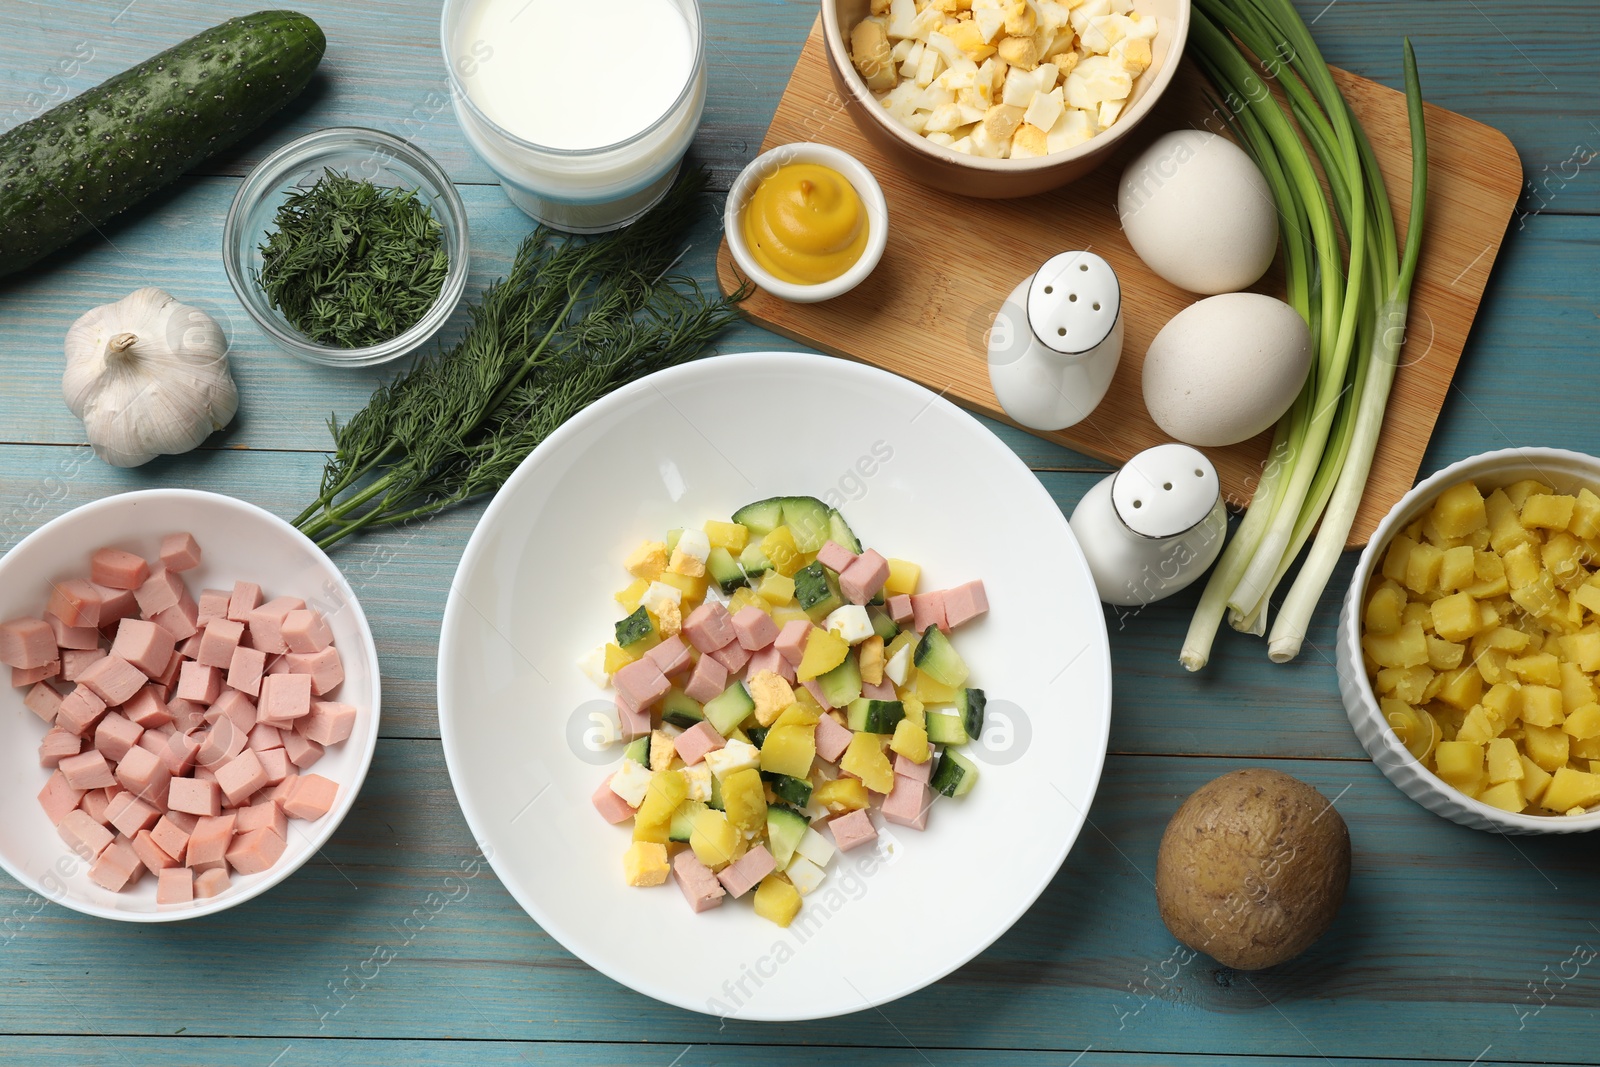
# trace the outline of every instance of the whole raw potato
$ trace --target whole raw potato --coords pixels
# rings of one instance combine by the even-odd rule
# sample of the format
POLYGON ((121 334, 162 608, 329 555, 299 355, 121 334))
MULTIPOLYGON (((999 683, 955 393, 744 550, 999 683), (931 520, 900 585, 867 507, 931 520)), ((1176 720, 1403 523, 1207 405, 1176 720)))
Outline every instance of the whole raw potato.
POLYGON ((1265 769, 1246 769, 1223 775, 1195 791, 1171 818, 1160 845, 1156 877, 1157 900, 1162 920, 1180 941, 1228 966, 1247 971, 1270 967, 1299 955, 1327 930, 1343 901, 1350 875, 1351 853, 1347 827, 1340 815, 1316 789, 1288 775, 1265 769))

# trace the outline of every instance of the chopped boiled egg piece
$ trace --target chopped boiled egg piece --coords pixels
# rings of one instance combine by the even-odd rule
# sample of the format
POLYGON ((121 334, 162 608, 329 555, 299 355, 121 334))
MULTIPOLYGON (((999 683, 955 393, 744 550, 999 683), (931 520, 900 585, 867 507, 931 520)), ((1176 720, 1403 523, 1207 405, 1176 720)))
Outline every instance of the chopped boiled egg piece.
POLYGON ((856 605, 846 605, 836 609, 825 618, 823 628, 836 634, 849 644, 854 645, 866 640, 874 634, 871 620, 864 606, 856 605))
POLYGON ((1115 44, 1107 55, 1132 76, 1136 77, 1148 69, 1152 61, 1152 54, 1149 40, 1144 38, 1129 37, 1115 44))
POLYGON ((684 529, 680 536, 675 549, 675 553, 682 553, 702 563, 706 561, 711 547, 709 537, 702 528, 684 529))
POLYGON ((639 604, 652 614, 659 617, 662 605, 670 603, 675 606, 681 604, 682 591, 676 587, 659 581, 652 581, 639 600, 639 604))
POLYGON ((1107 56, 1089 56, 1080 62, 1066 79, 1066 100, 1074 107, 1086 110, 1095 110, 1101 102, 1126 100, 1132 89, 1132 76, 1107 56))
POLYGON ((785 874, 798 892, 804 897, 814 891, 826 877, 826 873, 823 869, 802 856, 795 855, 791 860, 789 865, 785 870, 785 874))
POLYGON ((1049 151, 1044 146, 1044 135, 1053 127, 1065 108, 1062 89, 1057 88, 1050 91, 1036 94, 1024 112, 1023 122, 1029 126, 1038 128, 1040 149, 1038 154, 1044 154, 1049 151))
POLYGON ((712 795, 712 771, 702 762, 691 766, 684 766, 682 770, 688 789, 685 799, 709 803, 712 795))
POLYGON ((1074 107, 1066 107, 1055 125, 1047 133, 1047 145, 1051 153, 1067 150, 1092 138, 1096 132, 1095 119, 1087 112, 1074 107))
POLYGON ((896 686, 904 686, 911 662, 912 644, 902 646, 885 664, 884 673, 896 686))
POLYGON ((803 857, 819 867, 826 867, 835 853, 836 847, 812 827, 805 834, 797 845, 795 851, 796 855, 803 857))
POLYGON ((610 790, 634 808, 639 807, 647 793, 652 776, 652 771, 630 758, 623 760, 621 768, 611 776, 609 784, 610 790))
POLYGON ((752 744, 736 739, 729 739, 722 749, 706 753, 704 762, 719 781, 735 771, 745 769, 756 769, 759 765, 759 752, 752 744))
POLYGON ((609 684, 610 674, 605 670, 606 646, 602 644, 578 660, 577 664, 580 670, 595 684, 603 688, 609 684))

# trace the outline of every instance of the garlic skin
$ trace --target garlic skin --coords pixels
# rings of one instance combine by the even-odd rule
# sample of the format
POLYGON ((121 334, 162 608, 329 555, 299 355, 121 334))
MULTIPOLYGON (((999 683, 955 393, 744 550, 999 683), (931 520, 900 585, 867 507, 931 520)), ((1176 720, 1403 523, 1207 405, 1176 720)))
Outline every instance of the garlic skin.
POLYGON ((69 409, 84 422, 90 444, 101 459, 118 467, 135 467, 163 454, 180 454, 194 449, 214 431, 227 425, 237 412, 238 396, 226 356, 227 342, 215 321, 202 310, 182 303, 162 289, 148 287, 137 290, 118 302, 97 307, 81 316, 66 333, 63 393, 69 409))

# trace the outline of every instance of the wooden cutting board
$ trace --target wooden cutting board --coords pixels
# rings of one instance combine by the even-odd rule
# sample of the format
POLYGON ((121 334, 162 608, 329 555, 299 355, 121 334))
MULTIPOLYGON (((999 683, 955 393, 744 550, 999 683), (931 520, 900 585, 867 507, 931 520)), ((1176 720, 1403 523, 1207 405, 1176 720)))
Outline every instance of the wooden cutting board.
MULTIPOLYGON (((845 149, 867 165, 885 189, 891 219, 887 250, 874 274, 848 295, 822 304, 790 304, 759 290, 742 304, 744 315, 768 329, 833 355, 859 360, 907 376, 971 409, 1005 420, 989 383, 984 346, 989 325, 1006 295, 1050 256, 1069 249, 1090 248, 1110 261, 1123 284, 1126 339, 1122 362, 1107 396, 1090 418, 1067 430, 1039 435, 1115 464, 1167 439, 1145 412, 1139 380, 1144 352, 1161 326, 1195 298, 1149 272, 1123 238, 1114 208, 1116 183, 1126 158, 1165 130, 1202 125, 1211 113, 1205 79, 1187 62, 1162 100, 1117 157, 1093 174, 1059 191, 1021 200, 997 201, 956 197, 919 185, 876 152, 856 128, 834 90, 826 65, 819 20, 811 32, 761 148, 810 139, 845 149)), ((1431 105, 1426 112, 1431 167, 1424 248, 1412 300, 1410 326, 1370 481, 1348 544, 1362 546, 1384 513, 1413 485, 1522 185, 1521 160, 1502 132, 1431 105)), ((1404 94, 1337 69, 1336 78, 1375 145, 1403 239, 1411 192, 1409 138, 1404 94)), ((1206 452, 1217 466, 1229 502, 1240 507, 1249 499, 1265 461, 1270 432, 1248 442, 1206 452)), ((729 293, 743 280, 724 240, 718 256, 719 285, 729 293)), ((1255 288, 1282 296, 1277 267, 1255 288)))

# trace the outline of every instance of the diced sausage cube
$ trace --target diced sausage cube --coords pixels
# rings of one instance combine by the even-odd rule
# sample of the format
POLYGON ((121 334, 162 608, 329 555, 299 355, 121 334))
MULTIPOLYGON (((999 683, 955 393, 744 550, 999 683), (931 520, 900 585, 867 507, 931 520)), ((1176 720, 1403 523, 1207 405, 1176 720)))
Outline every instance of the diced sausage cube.
MULTIPOLYGON (((203 589, 197 603, 196 625, 203 630, 211 621, 228 618, 228 609, 231 597, 228 590, 203 589)), ((242 623, 246 620, 234 620, 242 623)))
POLYGON ((78 682, 89 689, 108 706, 118 706, 130 699, 143 687, 147 679, 143 672, 118 655, 112 654, 95 661, 78 677, 78 682))
POLYGON ((726 892, 716 875, 697 858, 691 850, 683 850, 673 857, 672 865, 674 878, 692 910, 697 913, 722 905, 726 892))
POLYGON ((157 756, 142 746, 136 745, 118 763, 116 769, 116 781, 129 791, 140 797, 157 802, 165 806, 171 773, 157 756))
POLYGON ((226 850, 231 843, 236 817, 232 812, 216 816, 201 816, 189 836, 185 863, 191 869, 225 861, 226 850))
POLYGON ((108 825, 106 812, 112 798, 123 792, 118 786, 86 790, 80 802, 80 808, 86 812, 89 816, 102 825, 108 825))
POLYGON ((281 856, 285 849, 286 841, 269 827, 262 827, 236 836, 226 853, 226 859, 232 868, 242 874, 255 874, 269 869, 281 856))
POLYGON ((727 672, 720 662, 708 655, 702 655, 698 660, 684 688, 685 693, 692 699, 702 704, 721 694, 726 687, 728 678, 727 672))
POLYGON ((862 696, 871 699, 891 701, 898 699, 898 694, 892 681, 886 676, 877 683, 862 682, 862 696))
POLYGON ((630 741, 650 733, 652 726, 652 718, 648 707, 634 709, 626 703, 620 692, 615 698, 615 705, 618 710, 620 735, 623 740, 630 741))
POLYGON ((173 723, 173 718, 158 688, 153 685, 146 685, 123 705, 122 712, 129 720, 146 729, 173 723))
POLYGON ((591 797, 591 802, 605 821, 613 825, 621 824, 634 816, 637 810, 610 789, 611 776, 608 775, 591 797))
POLYGON ((198 633, 198 607, 185 590, 175 605, 148 617, 154 622, 168 630, 177 641, 186 641, 198 633))
POLYGON ((168 810, 185 812, 199 816, 218 816, 221 810, 221 793, 216 783, 192 778, 178 777, 173 779, 169 787, 168 810))
POLYGON ((898 753, 895 756, 893 768, 896 775, 905 777, 925 784, 930 781, 931 776, 936 760, 931 758, 921 763, 917 763, 898 753))
POLYGON ((101 852, 88 873, 92 881, 108 890, 118 893, 138 880, 144 869, 130 841, 125 838, 119 838, 101 852))
POLYGON ((330 646, 320 652, 312 653, 289 653, 283 658, 289 672, 306 674, 311 677, 311 692, 317 696, 324 696, 333 692, 345 680, 340 653, 336 647, 330 646))
POLYGON ((114 840, 112 832, 80 808, 67 813, 56 825, 59 834, 73 852, 86 861, 94 861, 114 840))
POLYGON ((67 781, 65 775, 57 769, 50 777, 37 796, 38 801, 53 824, 59 825, 66 815, 77 808, 85 791, 73 788, 67 781))
POLYGON ((688 668, 692 660, 688 645, 676 634, 662 639, 660 643, 646 653, 643 658, 652 662, 663 675, 670 676, 688 668))
POLYGON ((818 757, 828 762, 836 762, 840 759, 853 737, 853 732, 828 715, 822 715, 818 721, 815 732, 815 744, 818 757))
POLYGON ((295 729, 307 739, 324 746, 341 743, 351 736, 357 715, 357 709, 352 705, 327 701, 313 701, 310 715, 295 722, 295 729))
POLYGON ((291 726, 294 721, 310 713, 313 689, 312 680, 308 674, 272 674, 262 679, 260 700, 257 706, 257 721, 280 727, 291 726))
MULTIPOLYGON (((165 818, 185 834, 185 842, 198 823, 200 817, 187 813, 177 812, 168 810, 165 818)), ((158 823, 157 832, 161 828, 158 823)))
POLYGON ((233 689, 258 698, 266 663, 266 654, 257 649, 240 646, 234 649, 228 666, 227 685, 233 689))
POLYGON ((613 684, 616 690, 618 704, 635 713, 648 707, 665 694, 671 687, 671 683, 650 659, 639 659, 619 669, 613 677, 613 684))
POLYGON ((980 579, 944 591, 943 598, 946 628, 952 629, 986 612, 989 606, 984 585, 980 579))
POLYGON ((86 579, 75 578, 52 583, 52 593, 45 610, 69 627, 99 627, 101 623, 103 596, 99 588, 86 579))
POLYGON ((297 731, 289 731, 282 735, 284 753, 292 764, 303 770, 315 764, 324 754, 324 747, 297 731))
POLYGON ((735 675, 746 666, 752 653, 736 640, 708 654, 721 663, 729 675, 735 675))
POLYGON ((56 677, 60 675, 62 665, 60 660, 54 660, 39 667, 26 669, 20 668, 11 668, 11 683, 14 688, 26 688, 56 677))
POLYGON ((230 719, 238 730, 247 735, 258 723, 258 711, 256 705, 244 694, 235 690, 229 689, 222 692, 206 713, 206 719, 213 721, 224 716, 230 719))
POLYGON ((89 626, 68 626, 52 615, 46 614, 45 621, 50 627, 57 645, 62 649, 82 650, 98 648, 100 639, 100 632, 98 628, 89 626))
POLYGON ((937 626, 942 631, 947 630, 943 598, 944 594, 940 590, 928 593, 911 595, 911 599, 913 629, 919 634, 925 633, 930 626, 937 626))
POLYGON ((238 806, 267 784, 267 776, 254 750, 245 748, 238 754, 215 768, 218 783, 230 806, 238 806))
POLYGON ((290 612, 285 616, 280 629, 281 636, 289 651, 296 653, 315 653, 326 649, 333 641, 332 632, 320 613, 310 609, 300 609, 290 612))
POLYGON ((280 837, 286 840, 288 833, 288 820, 279 803, 270 799, 264 799, 236 810, 235 834, 244 834, 262 828, 270 829, 280 837))
POLYGON ((98 632, 108 638, 114 637, 117 625, 124 618, 136 617, 140 614, 135 590, 119 590, 90 583, 95 592, 100 598, 99 618, 95 626, 98 632))
POLYGON ((104 716, 97 725, 94 737, 94 745, 108 760, 115 761, 121 760, 144 732, 143 728, 118 712, 112 712, 104 716))
POLYGON ((157 822, 161 814, 157 809, 129 793, 123 792, 109 800, 105 813, 108 822, 124 836, 131 839, 140 831, 147 830, 157 822))
POLYGON ((83 744, 82 739, 66 730, 56 727, 46 732, 41 741, 38 749, 40 766, 46 768, 57 768, 61 759, 75 756, 82 751, 83 744))
POLYGON ((150 832, 155 843, 175 862, 180 862, 185 858, 189 836, 188 830, 173 819, 172 812, 167 813, 160 818, 150 832))
POLYGON ((257 755, 267 777, 268 785, 276 785, 282 782, 288 777, 292 767, 285 750, 281 747, 264 750, 257 750, 257 755))
POLYGON ((896 774, 893 788, 882 802, 881 812, 886 821, 922 831, 926 826, 932 795, 926 783, 915 778, 896 774))
POLYGON ((78 683, 88 669, 107 655, 105 649, 97 648, 81 650, 62 650, 62 664, 61 677, 63 681, 78 683))
POLYGON ((684 731, 674 739, 674 747, 677 754, 688 765, 698 764, 710 752, 722 749, 726 743, 721 734, 708 722, 703 721, 684 731))
POLYGON ((157 886, 157 905, 189 903, 193 901, 195 894, 194 873, 186 867, 173 866, 159 870, 157 886))
POLYGON ((774 645, 770 645, 753 654, 746 668, 746 676, 753 679, 757 674, 766 671, 779 677, 792 686, 796 681, 796 667, 788 661, 774 645))
POLYGON ((313 773, 299 776, 283 804, 285 813, 292 818, 313 821, 323 816, 333 806, 339 789, 336 783, 320 775, 313 773))
POLYGON ((829 539, 819 550, 816 557, 817 561, 838 574, 842 574, 857 558, 856 554, 851 550, 829 539))
POLYGON ((140 740, 139 746, 152 753, 171 777, 187 773, 194 765, 200 741, 189 734, 174 732, 170 734, 147 730, 140 740))
POLYGON ((149 829, 141 829, 131 836, 131 843, 134 851, 144 868, 159 875, 161 871, 178 867, 177 863, 157 845, 149 829))
POLYGON ((150 620, 160 613, 178 604, 186 590, 181 575, 162 565, 152 569, 148 579, 134 592, 139 610, 145 619, 150 620))
POLYGON ((787 662, 793 667, 797 667, 801 661, 809 634, 813 626, 808 620, 796 619, 785 624, 774 642, 774 646, 787 662))
POLYGON ((186 661, 181 666, 176 696, 181 699, 208 705, 214 702, 220 696, 222 685, 222 675, 217 668, 194 661, 186 661))
POLYGON ((83 790, 102 788, 116 784, 116 779, 103 754, 95 748, 75 755, 62 758, 58 764, 58 768, 73 788, 83 790))
POLYGON ((162 693, 163 698, 170 701, 181 673, 181 665, 186 659, 175 650, 167 665, 159 675, 150 677, 152 682, 162 687, 166 691, 162 693))
POLYGON ((282 735, 278 728, 270 724, 257 721, 255 726, 251 728, 247 740, 247 746, 259 752, 282 747, 282 735))
POLYGON ((160 541, 159 554, 162 564, 168 571, 179 572, 192 569, 200 565, 201 559, 201 549, 193 536, 185 531, 166 535, 160 541))
POLYGON ((93 583, 117 590, 137 590, 148 580, 150 569, 148 562, 142 557, 134 553, 111 547, 104 547, 94 552, 90 559, 90 577, 93 583))
POLYGON ((913 620, 914 612, 910 595, 901 594, 887 598, 887 610, 892 620, 898 625, 903 625, 913 620))
POLYGON ((80 736, 87 736, 106 710, 106 703, 91 690, 79 684, 63 698, 56 717, 56 726, 80 736))
POLYGON ((828 825, 834 837, 836 845, 840 851, 848 851, 860 845, 875 839, 877 835, 867 811, 863 809, 836 816, 829 821, 828 825))
POLYGON ((194 895, 196 899, 204 899, 216 897, 226 890, 230 883, 230 877, 224 865, 199 872, 194 877, 194 895))
POLYGON ((765 648, 773 643, 779 632, 776 624, 768 613, 755 605, 748 605, 733 616, 732 621, 737 641, 746 650, 752 652, 765 648))
POLYGON ((30 688, 24 699, 25 706, 48 725, 54 723, 63 699, 60 693, 50 685, 44 682, 39 682, 30 688))
POLYGON ((23 617, 0 623, 0 663, 21 670, 39 668, 59 659, 58 648, 52 627, 43 618, 23 617))
POLYGON ((724 647, 737 639, 731 618, 724 605, 715 601, 710 601, 695 608, 683 621, 682 632, 699 652, 708 653, 724 647))
POLYGON ((260 586, 252 582, 237 581, 231 591, 227 613, 227 617, 235 621, 249 623, 251 614, 262 604, 262 591, 260 586))
POLYGON ((201 633, 197 659, 201 663, 224 670, 230 669, 234 651, 238 648, 244 633, 244 624, 229 619, 218 619, 209 623, 201 633))
POLYGON ((269 654, 282 655, 290 651, 283 637, 282 628, 285 619, 291 612, 304 609, 305 601, 291 597, 278 597, 254 609, 248 619, 252 646, 269 654))
POLYGON ((150 621, 135 619, 124 619, 119 622, 116 636, 110 653, 131 664, 148 677, 155 677, 163 672, 171 659, 175 646, 175 640, 172 634, 162 627, 150 621))
POLYGON ((736 861, 717 874, 718 880, 730 896, 738 899, 753 888, 776 867, 774 858, 764 845, 757 844, 736 861))
POLYGON ((834 705, 829 702, 820 685, 814 678, 801 683, 820 707, 825 710, 832 709, 834 705))
POLYGON ((247 747, 248 734, 236 727, 231 719, 223 716, 215 720, 205 732, 196 755, 197 762, 200 766, 212 768, 236 755, 247 747))
POLYGON ((881 591, 887 579, 889 571, 887 560, 873 549, 866 549, 839 577, 840 591, 850 603, 861 605, 870 601, 881 591))

